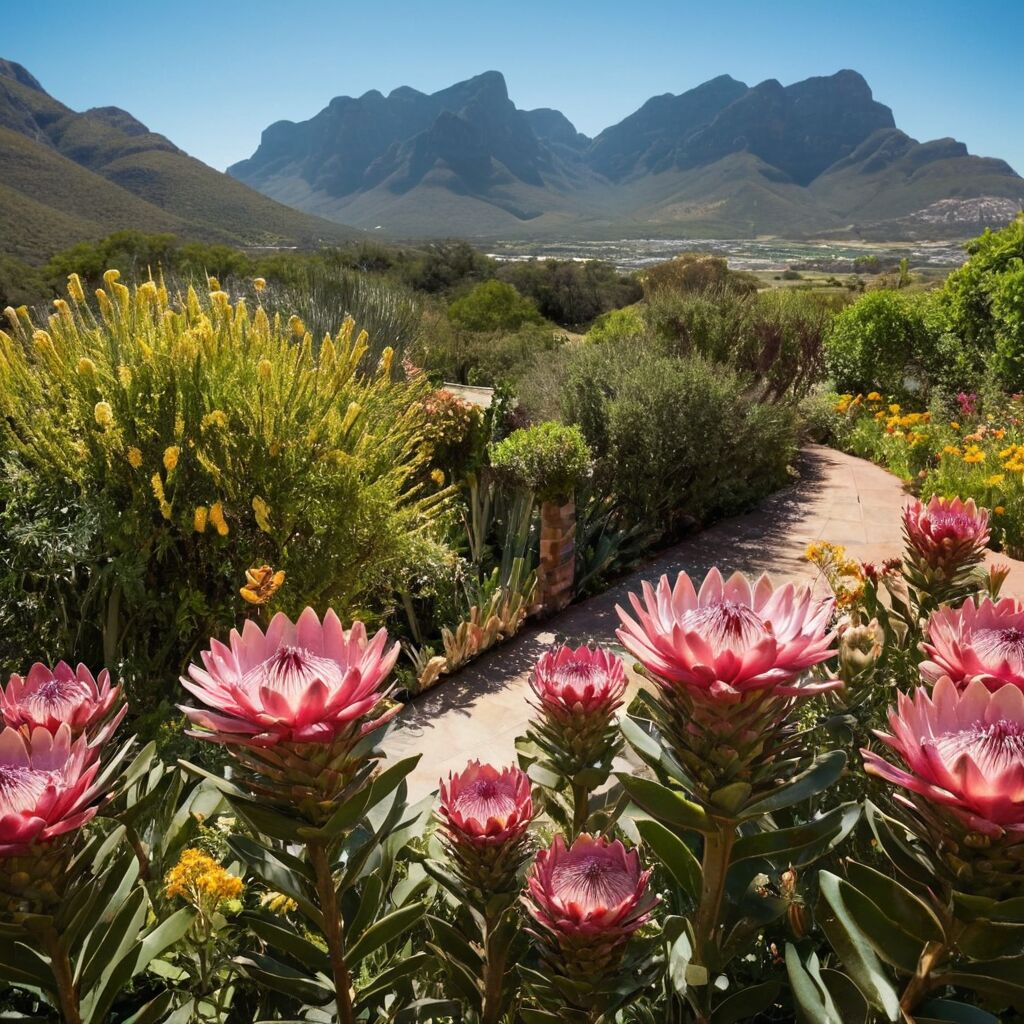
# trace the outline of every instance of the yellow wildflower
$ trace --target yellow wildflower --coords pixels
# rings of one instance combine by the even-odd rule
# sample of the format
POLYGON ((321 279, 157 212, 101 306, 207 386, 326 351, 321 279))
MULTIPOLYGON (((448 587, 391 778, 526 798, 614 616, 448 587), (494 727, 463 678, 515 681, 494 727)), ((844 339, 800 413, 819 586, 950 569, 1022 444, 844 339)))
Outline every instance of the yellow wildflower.
POLYGON ((438 468, 433 470, 431 474, 431 478, 435 484, 439 487, 443 486, 445 482, 445 476, 444 471, 438 468))
POLYGON ((261 567, 246 570, 246 585, 240 589, 240 594, 247 603, 259 606, 265 605, 277 592, 283 584, 285 577, 285 573, 282 569, 276 572, 268 564, 261 567))
POLYGON ((208 511, 206 506, 201 505, 196 507, 194 514, 194 531, 198 533, 204 533, 206 528, 208 519, 208 511))
POLYGON ((76 369, 79 375, 83 376, 91 376, 95 374, 96 370, 96 365, 92 360, 86 357, 82 357, 78 361, 76 369))
POLYGON ((996 506, 993 511, 996 515, 1001 516, 1005 514, 1005 508, 1002 506, 996 506))
POLYGON ((265 289, 266 285, 265 279, 261 277, 254 278, 253 285, 257 292, 261 292, 265 289))
POLYGON ((227 416, 222 410, 213 410, 204 416, 201 421, 200 426, 202 430, 207 430, 211 425, 223 429, 227 426, 227 416))
POLYGON ((252 501, 252 506, 259 529, 266 533, 271 533, 271 526, 269 518, 270 511, 270 507, 262 497, 255 495, 252 501))
POLYGON ((269 382, 272 376, 273 370, 273 365, 269 359, 265 358, 259 361, 257 368, 258 376, 263 382, 269 382))
POLYGON ((867 396, 867 400, 871 402, 877 402, 882 400, 882 395, 876 391, 871 391, 867 396))
POLYGON ((131 369, 125 365, 120 365, 118 368, 118 377, 120 382, 124 388, 129 388, 133 380, 131 369))
POLYGON ((298 908, 295 900, 285 894, 274 891, 268 891, 261 895, 260 900, 261 906, 278 915, 285 915, 294 911, 298 908))
POLYGON ((966 450, 963 457, 964 462, 970 464, 976 464, 984 462, 986 457, 984 452, 976 445, 971 445, 966 450))
POLYGON ((219 909, 225 904, 239 899, 245 889, 242 879, 226 870, 211 857, 200 850, 188 847, 182 853, 178 862, 165 876, 165 893, 168 899, 180 898, 198 910, 207 912, 219 909))
POLYGON ((127 460, 133 469, 139 469, 143 462, 143 456, 141 450, 138 448, 133 446, 128 449, 127 456, 127 460))
POLYGON ((959 422, 953 421, 949 423, 952 430, 959 430, 960 426, 959 422))
POLYGON ((68 276, 68 292, 73 300, 79 302, 84 301, 84 290, 78 273, 73 273, 68 276))
POLYGON ((1003 474, 993 474, 987 478, 985 482, 987 486, 997 487, 1003 483, 1005 478, 1003 474))
POLYGON ((154 473, 151 478, 151 485, 154 496, 157 500, 161 514, 165 520, 169 521, 172 517, 172 510, 170 505, 166 498, 162 480, 159 473, 154 473))
POLYGON ((222 503, 218 501, 209 506, 209 521, 215 528, 219 536, 223 537, 228 535, 229 529, 224 516, 222 503))
POLYGON ((888 406, 889 412, 893 415, 898 415, 901 410, 901 405, 894 403, 888 406))
POLYGON ((208 276, 208 288, 212 291, 217 291, 221 290, 221 285, 219 281, 216 277, 212 276, 208 276))
POLYGON ((155 303, 158 296, 158 292, 157 285, 152 280, 141 283, 137 288, 137 295, 149 303, 155 303))
POLYGON ((113 425, 113 411, 111 405, 104 401, 99 401, 94 408, 94 416, 98 425, 108 429, 113 425))
POLYGON ((294 337, 301 338, 304 336, 306 330, 305 325, 301 318, 295 315, 289 316, 288 324, 294 337))
POLYGON ((177 466, 180 454, 180 448, 177 446, 168 446, 163 453, 163 465, 168 473, 173 472, 177 466))

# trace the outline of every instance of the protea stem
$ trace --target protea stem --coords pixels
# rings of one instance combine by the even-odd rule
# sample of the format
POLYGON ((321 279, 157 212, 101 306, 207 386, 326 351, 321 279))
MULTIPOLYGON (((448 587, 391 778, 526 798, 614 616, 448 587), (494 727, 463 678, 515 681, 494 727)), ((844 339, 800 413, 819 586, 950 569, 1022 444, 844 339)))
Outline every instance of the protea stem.
POLYGON ((572 835, 569 839, 574 839, 585 830, 589 814, 589 802, 590 794, 587 786, 572 782, 573 816, 572 835))
POLYGON ((322 842, 310 841, 307 845, 307 853, 314 872, 317 893, 335 988, 339 1024, 354 1024, 355 1020, 352 1002, 351 977, 345 958, 345 947, 342 921, 326 846, 322 842))
POLYGON ((75 988, 71 966, 66 946, 53 927, 47 929, 45 940, 46 949, 51 961, 51 966, 57 987, 61 1012, 64 1024, 82 1024, 78 994, 75 988))
POLYGON ((708 975, 703 988, 705 1003, 702 1015, 697 1018, 701 1021, 710 1020, 710 1003, 714 989, 711 976, 712 972, 718 968, 718 933, 727 875, 731 858, 731 852, 736 839, 735 825, 730 821, 719 821, 717 829, 705 836, 702 860, 702 886, 700 900, 694 922, 695 952, 694 964, 705 969, 708 975))
POLYGON ((482 1005, 481 1024, 500 1024, 502 1017, 502 994, 509 946, 508 942, 494 941, 499 937, 494 935, 504 910, 497 913, 486 915, 484 919, 483 938, 484 960, 484 988, 482 1005))

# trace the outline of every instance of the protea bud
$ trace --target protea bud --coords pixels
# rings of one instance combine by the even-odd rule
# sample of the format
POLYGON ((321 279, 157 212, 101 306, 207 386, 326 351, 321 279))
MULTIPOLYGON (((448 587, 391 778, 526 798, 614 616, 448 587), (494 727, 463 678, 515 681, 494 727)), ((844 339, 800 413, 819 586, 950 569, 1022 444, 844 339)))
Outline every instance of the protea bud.
POLYGON ((347 633, 334 611, 328 611, 322 623, 310 607, 293 623, 281 612, 273 617, 265 633, 252 621, 246 621, 241 634, 232 630, 229 647, 216 640, 200 655, 204 666, 191 665, 182 685, 208 707, 181 709, 197 728, 190 736, 226 745, 243 770, 241 780, 252 793, 299 812, 312 823, 323 824, 365 760, 363 739, 380 728, 396 714, 399 706, 386 707, 383 685, 399 653, 398 643, 387 649, 387 633, 382 629, 370 640, 362 623, 356 621, 347 633))
POLYGON ((839 676, 846 684, 850 684, 870 670, 881 655, 884 645, 884 631, 876 619, 872 619, 867 625, 851 625, 840 631, 839 639, 839 676))
POLYGON ((752 794, 760 787, 775 785, 774 763, 785 747, 796 704, 802 699, 842 686, 842 680, 809 680, 807 670, 837 653, 830 645, 836 634, 829 629, 835 600, 814 597, 810 588, 788 584, 777 589, 765 574, 753 585, 739 572, 725 582, 717 568, 710 571, 698 590, 684 572, 672 587, 664 576, 656 589, 644 582, 642 599, 630 594, 636 621, 619 607, 622 628, 616 634, 659 686, 662 734, 695 781, 695 795, 703 799, 716 790, 739 780, 750 785, 752 794))
POLYGON ((534 814, 530 783, 526 774, 514 766, 500 769, 472 760, 462 772, 441 783, 438 815, 442 823, 441 834, 452 862, 464 883, 485 901, 495 894, 514 892, 518 887, 518 872, 531 852, 527 831, 534 814))
POLYGON ((529 875, 523 902, 535 925, 533 933, 540 942, 543 956, 555 972, 576 982, 591 983, 606 978, 617 969, 630 936, 647 922, 659 899, 647 890, 650 872, 642 870, 636 850, 627 851, 621 842, 583 834, 568 848, 561 836, 556 836, 551 847, 538 853, 529 875))
POLYGON ((1024 689, 1024 606, 1010 597, 994 602, 986 598, 977 603, 971 598, 959 608, 940 608, 930 616, 926 629, 926 636, 922 648, 928 658, 919 665, 921 676, 927 681, 936 682, 946 675, 961 688, 978 679, 993 691, 1007 684, 1024 689))
POLYGON ((41 663, 33 664, 24 678, 17 674, 12 674, 6 688, 0 688, 0 716, 5 724, 13 728, 31 730, 39 726, 54 734, 63 723, 69 726, 73 739, 85 732, 94 746, 99 746, 113 733, 127 710, 127 705, 117 706, 121 693, 120 686, 110 686, 110 674, 106 669, 102 670, 97 681, 82 663, 75 669, 61 660, 52 670, 41 663))
POLYGON ((539 659, 531 682, 536 699, 534 706, 538 713, 534 726, 537 740, 562 774, 571 777, 586 767, 609 759, 619 743, 614 714, 621 705, 626 686, 626 676, 621 660, 605 648, 561 646, 546 653, 539 659))
POLYGON ((73 740, 71 728, 64 722, 52 732, 41 726, 20 730, 7 727, 0 734, 0 896, 6 897, 9 911, 51 905, 60 898, 72 844, 64 839, 94 817, 99 794, 93 785, 98 766, 98 753, 83 736, 73 740))
POLYGON ((862 751, 866 770, 904 790, 894 798, 907 812, 911 830, 930 845, 939 866, 958 890, 1002 899, 1024 895, 1024 690, 1011 684, 992 692, 977 678, 961 691, 949 677, 942 677, 931 690, 919 687, 911 698, 901 692, 889 714, 890 733, 878 733, 879 739, 897 753, 907 768, 898 767, 871 750, 862 751))
POLYGON ((989 514, 987 510, 977 508, 973 500, 949 499, 933 496, 927 505, 913 498, 903 510, 904 534, 908 549, 909 560, 917 565, 920 571, 932 574, 942 581, 950 582, 961 572, 980 563, 989 537, 989 514))

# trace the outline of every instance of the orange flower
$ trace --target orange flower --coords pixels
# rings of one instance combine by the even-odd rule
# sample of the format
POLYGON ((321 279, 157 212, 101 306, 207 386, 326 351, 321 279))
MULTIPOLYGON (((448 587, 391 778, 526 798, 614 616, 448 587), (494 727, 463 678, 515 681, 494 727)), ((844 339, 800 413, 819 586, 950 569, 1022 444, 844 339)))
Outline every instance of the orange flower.
POLYGON ((279 590, 285 579, 285 573, 282 569, 276 572, 268 564, 257 568, 252 568, 246 571, 246 585, 240 589, 240 595, 249 603, 259 606, 265 605, 279 590))

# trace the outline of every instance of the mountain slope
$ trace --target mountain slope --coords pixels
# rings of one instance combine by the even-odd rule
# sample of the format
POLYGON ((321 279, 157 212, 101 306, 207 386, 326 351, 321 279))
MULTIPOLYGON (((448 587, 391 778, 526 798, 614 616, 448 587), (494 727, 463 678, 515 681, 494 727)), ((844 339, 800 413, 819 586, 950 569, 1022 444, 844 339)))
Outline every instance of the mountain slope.
POLYGON ((692 235, 745 237, 756 233, 801 236, 834 232, 882 237, 959 237, 980 221, 998 223, 1015 204, 1024 204, 1024 182, 1005 162, 974 157, 952 139, 920 143, 897 130, 891 109, 875 100, 866 81, 853 70, 784 86, 774 79, 750 87, 725 74, 679 95, 659 95, 589 141, 556 109, 518 110, 509 98, 502 75, 490 71, 430 95, 408 88, 333 99, 320 113, 304 123, 278 122, 265 130, 254 156, 229 168, 229 173, 278 200, 319 215, 400 235, 551 236, 692 235))
POLYGON ((311 244, 344 241, 358 232, 281 205, 193 158, 118 107, 103 107, 77 114, 45 92, 37 80, 20 65, 0 59, 0 212, 4 229, 0 239, 1 250, 26 259, 37 259, 84 238, 98 237, 121 228, 174 233, 187 238, 235 244, 311 244))

